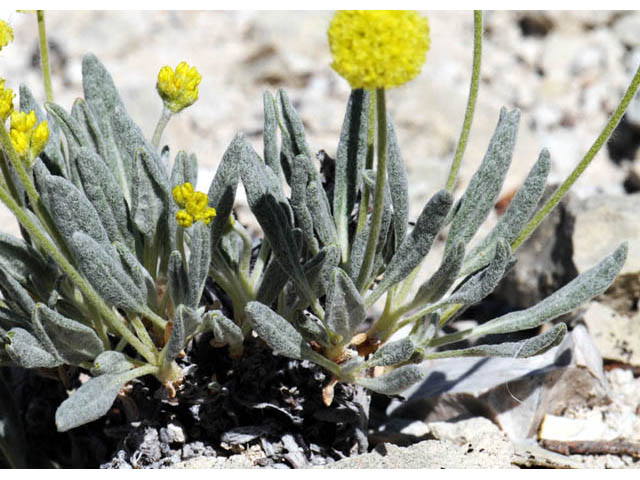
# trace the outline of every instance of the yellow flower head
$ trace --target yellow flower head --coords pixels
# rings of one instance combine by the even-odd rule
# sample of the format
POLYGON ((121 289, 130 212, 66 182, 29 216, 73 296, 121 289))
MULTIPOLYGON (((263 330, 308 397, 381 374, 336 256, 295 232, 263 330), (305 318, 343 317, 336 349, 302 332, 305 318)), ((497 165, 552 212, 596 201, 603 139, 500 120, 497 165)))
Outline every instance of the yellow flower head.
POLYGON ((3 20, 0 20, 0 50, 6 46, 13 41, 14 37, 13 30, 9 24, 3 20))
POLYGON ((5 81, 4 79, 0 79, 0 119, 3 123, 7 119, 13 110, 13 100, 14 94, 12 90, 4 87, 5 81))
POLYGON ((207 226, 216 215, 216 210, 208 205, 209 198, 205 193, 196 191, 191 183, 187 182, 183 184, 175 186, 172 192, 174 200, 181 209, 176 213, 177 223, 184 228, 189 228, 195 221, 203 221, 207 226))
POLYGON ((47 144, 49 137, 49 130, 47 121, 45 120, 38 124, 35 112, 33 110, 28 113, 20 111, 13 111, 11 114, 11 122, 10 137, 14 148, 19 155, 29 163, 40 154, 47 144))
POLYGON ((201 76, 195 67, 190 67, 187 63, 183 61, 176 67, 175 72, 170 66, 163 66, 158 73, 156 88, 160 96, 169 110, 173 113, 177 113, 183 109, 193 104, 198 98, 198 86, 201 80, 201 76))
POLYGON ((353 89, 362 88, 370 89, 381 88, 388 88, 401 85, 415 78, 420 72, 430 45, 428 20, 414 11, 338 11, 332 19, 328 32, 329 45, 333 58, 332 68, 347 80, 353 89))

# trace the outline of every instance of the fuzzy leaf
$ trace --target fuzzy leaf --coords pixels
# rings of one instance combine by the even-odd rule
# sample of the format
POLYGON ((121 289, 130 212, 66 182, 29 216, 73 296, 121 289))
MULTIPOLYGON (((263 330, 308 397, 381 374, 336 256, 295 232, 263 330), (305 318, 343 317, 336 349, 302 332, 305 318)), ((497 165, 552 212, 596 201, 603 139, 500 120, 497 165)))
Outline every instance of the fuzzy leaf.
POLYGON ((67 364, 78 365, 85 361, 93 361, 104 349, 103 344, 92 328, 67 318, 42 304, 37 304, 33 312, 32 320, 35 332, 45 347, 54 348, 50 352, 59 357, 67 364))
POLYGON ((513 312, 492 320, 473 329, 473 336, 500 333, 507 333, 536 327, 559 316, 569 312, 591 298, 604 292, 611 284, 622 267, 627 257, 628 249, 627 243, 623 243, 610 255, 606 257, 598 264, 580 275, 556 292, 534 306, 524 310, 513 312))
POLYGON ((130 371, 120 373, 106 374, 92 378, 84 384, 64 401, 56 411, 55 420, 58 432, 64 432, 93 421, 103 416, 108 412, 122 388, 135 377, 130 371))
POLYGON ((168 268, 167 272, 169 291, 174 305, 184 304, 188 295, 189 282, 186 270, 185 270, 182 256, 179 251, 172 251, 169 257, 168 268))
POLYGON ((159 223, 167 211, 169 202, 168 180, 159 180, 163 176, 159 171, 159 160, 151 156, 144 151, 138 151, 133 169, 131 188, 131 219, 141 233, 148 239, 153 239, 160 227, 159 223))
POLYGON ((487 217, 495 204, 511 161, 516 139, 520 113, 517 109, 510 112, 503 108, 500 113, 500 118, 482 163, 472 178, 462 199, 460 207, 452 222, 446 246, 447 253, 460 238, 466 245, 487 217))
POLYGON ((277 92, 277 100, 280 111, 283 129, 288 135, 291 141, 292 154, 291 161, 296 155, 305 154, 307 158, 311 158, 311 152, 307 143, 303 124, 298 114, 293 107, 287 94, 282 88, 277 92))
POLYGON ((44 346, 32 335, 22 328, 13 328, 7 333, 7 337, 11 340, 4 347, 11 360, 21 367, 26 368, 53 368, 63 364, 62 360, 58 359, 46 350, 44 346))
POLYGON ((157 299, 157 294, 155 282, 150 274, 138 260, 136 256, 124 245, 118 242, 114 243, 114 245, 119 256, 120 261, 126 272, 135 284, 142 295, 146 297, 149 304, 153 304, 157 299))
POLYGON ((142 312, 146 305, 146 299, 131 279, 125 272, 114 255, 103 249, 97 242, 87 235, 81 232, 76 232, 71 239, 72 248, 81 271, 94 288, 104 300, 113 305, 134 312, 142 312))
POLYGON ((57 174, 66 176, 68 178, 69 174, 64 156, 61 150, 61 144, 58 132, 58 127, 55 119, 46 115, 46 113, 37 102, 29 88, 24 85, 20 85, 20 110, 26 112, 35 111, 38 123, 47 120, 49 125, 49 139, 40 157, 44 160, 49 170, 57 174))
POLYGON ((51 273, 44 260, 38 251, 22 240, 0 231, 0 268, 6 271, 22 285, 26 285, 29 279, 30 275, 37 275, 41 278, 51 278, 51 273))
POLYGON ((188 276, 188 290, 187 305, 193 308, 197 308, 200 303, 204 287, 209 271, 211 259, 210 234, 208 226, 199 221, 194 224, 189 230, 191 242, 190 249, 188 276))
POLYGON ((239 166, 243 161, 240 159, 244 156, 250 156, 251 152, 247 149, 244 138, 242 134, 237 134, 225 152, 208 191, 209 205, 216 209, 216 215, 212 221, 211 228, 211 244, 212 248, 216 247, 229 220, 235 199, 238 184, 240 176, 239 170, 239 166))
POLYGON ((415 227, 398 249, 386 269, 383 279, 372 293, 368 302, 372 302, 383 294, 387 289, 406 278, 422 261, 428 253, 435 238, 443 223, 452 203, 451 195, 444 190, 437 193, 427 204, 418 218, 415 227))
POLYGON ((277 143, 277 116, 275 100, 269 92, 265 91, 263 95, 264 123, 264 132, 263 136, 264 146, 264 159, 267 166, 269 166, 279 178, 282 174, 282 170, 279 159, 277 143))
POLYGON ((30 328, 30 318, 23 314, 19 314, 12 310, 0 307, 0 329, 3 328, 7 330, 17 327, 28 329, 30 328))
POLYGON ((243 349, 244 336, 239 326, 225 316, 219 311, 207 312, 204 322, 206 327, 212 330, 215 341, 221 345, 228 345, 232 357, 238 357, 242 355, 243 349))
POLYGON ((106 250, 112 252, 111 243, 107 233, 100 220, 99 214, 83 193, 71 183, 62 177, 50 175, 42 180, 46 194, 41 197, 56 227, 68 244, 76 232, 81 232, 89 236, 106 250))
POLYGON ((35 304, 29 292, 13 277, 2 267, 0 267, 0 291, 3 295, 4 301, 16 314, 25 316, 30 318, 35 304))
POLYGON ((173 326, 170 337, 165 348, 165 363, 170 363, 176 359, 185 346, 187 341, 187 335, 185 325, 185 312, 188 308, 181 304, 176 310, 174 315, 173 326))
POLYGON ((303 354, 307 348, 305 340, 293 325, 272 310, 268 307, 258 302, 249 302, 245 308, 245 312, 253 327, 258 334, 275 352, 288 358, 303 359, 303 354))
POLYGON ((133 236, 128 227, 129 216, 124 195, 115 178, 101 157, 86 148, 81 148, 75 160, 75 168, 78 174, 79 180, 86 195, 97 212, 100 220, 106 231, 111 242, 121 241, 131 250, 135 249, 133 236))
POLYGON ((410 337, 406 337, 399 340, 387 343, 386 343, 373 354, 367 363, 367 367, 382 366, 392 366, 410 360, 416 350, 416 346, 410 337))
POLYGON ((367 144, 369 113, 369 93, 363 89, 357 89, 351 91, 342 127, 337 152, 335 168, 335 184, 333 202, 333 210, 342 250, 348 247, 348 222, 356 201, 356 197, 361 187, 362 179, 362 172, 364 168, 367 151, 367 144))
POLYGON ((106 159, 107 153, 104 136, 100 129, 98 122, 93 112, 85 100, 79 97, 74 103, 70 114, 86 133, 92 151, 106 159))
POLYGON ((342 337, 342 344, 349 342, 353 336, 357 328, 366 318, 366 309, 362 298, 353 282, 345 272, 338 268, 334 268, 332 276, 332 281, 330 282, 327 294, 325 322, 328 329, 336 333, 342 337))
POLYGON ((95 358, 93 367, 91 370, 92 375, 97 376, 105 374, 112 374, 124 372, 130 370, 134 367, 134 364, 121 352, 109 350, 103 352, 95 358))
POLYGON ((418 382, 424 378, 425 374, 421 367, 414 365, 406 365, 395 369, 388 373, 376 378, 361 378, 356 381, 357 384, 375 392, 387 395, 398 395, 412 385, 418 382))
POLYGON ((502 240, 499 240, 495 250, 495 255, 488 267, 472 276, 453 293, 441 302, 443 305, 448 304, 457 304, 470 305, 479 302, 493 291, 508 269, 509 265, 512 260, 511 251, 509 245, 502 240))
POLYGON ((292 166, 292 173, 290 182, 291 186, 291 203, 294 213, 297 225, 302 231, 307 245, 312 254, 316 254, 319 249, 318 242, 315 238, 313 220, 308 206, 306 193, 309 176, 306 163, 307 159, 302 154, 294 158, 292 166))
POLYGON ((519 234, 532 216, 543 194, 551 163, 549 153, 546 149, 543 149, 537 161, 529 173, 525 181, 511 201, 507 209, 496 225, 480 244, 473 249, 466 258, 461 272, 462 276, 473 272, 488 264, 494 253, 498 239, 502 238, 510 244, 519 234))
POLYGON ((420 286, 412 302, 416 306, 434 302, 440 299, 446 293, 456 280, 464 258, 464 244, 461 240, 448 254, 444 256, 440 266, 436 272, 425 282, 420 286))
MULTIPOLYGON (((256 297, 256 300, 266 305, 271 305, 277 298, 289 279, 289 275, 285 272, 276 258, 272 256, 262 276, 256 297)), ((302 238, 302 232, 298 229, 293 229, 296 245, 295 255, 299 257, 301 251, 303 239, 302 238)))
POLYGON ((568 329, 564 323, 560 323, 544 333, 522 341, 516 342, 507 342, 499 344, 481 345, 459 350, 452 350, 432 353, 425 355, 425 359, 460 357, 497 357, 520 358, 526 358, 544 353, 549 349, 561 343, 568 329))
POLYGON ((320 181, 313 181, 307 184, 306 195, 306 200, 313 222, 315 232, 321 244, 326 245, 337 243, 337 233, 331 212, 326 199, 326 193, 320 181))
POLYGON ((390 115, 387 115, 387 169, 388 183, 390 188, 394 214, 393 219, 394 223, 396 248, 400 246, 405 239, 408 224, 409 206, 407 172, 401 154, 398 142, 390 115))

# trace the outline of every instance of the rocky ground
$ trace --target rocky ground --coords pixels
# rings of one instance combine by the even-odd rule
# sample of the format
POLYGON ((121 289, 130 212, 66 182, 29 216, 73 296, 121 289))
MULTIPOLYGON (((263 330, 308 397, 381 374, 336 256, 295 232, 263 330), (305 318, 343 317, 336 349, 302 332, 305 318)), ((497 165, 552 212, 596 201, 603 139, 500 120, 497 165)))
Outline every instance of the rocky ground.
MULTIPOLYGON (((637 98, 610 142, 576 184, 572 196, 519 252, 520 263, 490 301, 513 308, 528 306, 590 266, 624 239, 630 241, 630 257, 621 277, 608 294, 571 319, 578 326, 567 341, 536 364, 520 363, 506 376, 500 363, 456 364, 461 373, 482 367, 492 382, 454 382, 442 365, 445 383, 427 385, 409 395, 413 408, 389 405, 389 421, 370 434, 380 442, 373 452, 337 463, 345 467, 495 467, 526 466, 623 468, 639 466, 640 332, 637 304, 640 288, 640 233, 637 220, 640 184, 640 102, 637 98), (590 455, 564 455, 549 449, 589 441, 590 455), (575 396, 576 384, 590 395, 575 396), (620 442, 631 442, 633 448, 624 450, 620 442), (563 360, 566 351, 572 354, 568 363, 563 360)), ((159 67, 185 60, 197 66, 203 76, 199 101, 171 121, 164 138, 174 153, 181 149, 197 153, 200 163, 199 189, 206 190, 224 150, 236 132, 242 129, 261 151, 262 91, 285 88, 302 116, 312 148, 334 154, 349 88, 331 69, 326 31, 331 12, 52 12, 48 15, 56 101, 68 109, 81 91, 81 56, 93 51, 110 70, 132 115, 150 136, 162 106, 153 88, 159 67)), ((544 146, 549 149, 553 162, 551 182, 561 182, 586 152, 621 97, 640 60, 640 12, 488 12, 485 17, 485 38, 479 100, 457 191, 461 193, 483 156, 501 106, 522 109, 521 125, 514 160, 502 193, 505 198, 518 186, 544 146)), ((422 73, 415 81, 389 92, 389 109, 394 120, 410 180, 411 214, 415 218, 428 198, 444 185, 464 114, 471 65, 472 21, 471 12, 428 12, 433 43, 422 73)), ((11 13, 17 41, 0 53, 0 74, 12 89, 24 81, 42 99, 43 91, 37 65, 37 41, 34 16, 11 13)), ((251 466, 265 453, 249 441, 243 455, 187 461, 184 467, 251 466)), ((3 208, 0 212, 3 231, 18 232, 14 221, 3 208)), ((251 221, 242 205, 237 209, 241 221, 251 221)))

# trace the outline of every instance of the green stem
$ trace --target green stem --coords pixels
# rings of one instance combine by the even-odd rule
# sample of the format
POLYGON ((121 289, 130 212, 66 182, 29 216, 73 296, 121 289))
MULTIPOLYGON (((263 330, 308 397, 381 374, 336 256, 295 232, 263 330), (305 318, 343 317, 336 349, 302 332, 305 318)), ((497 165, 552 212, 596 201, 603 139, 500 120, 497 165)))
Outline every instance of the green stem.
POLYGON ((511 246, 512 250, 516 250, 531 234, 541 222, 553 209, 585 170, 598 152, 607 141, 618 124, 640 85, 640 65, 634 76, 621 101, 602 131, 584 157, 567 178, 556 190, 552 196, 538 212, 516 239, 512 242, 511 246))
POLYGON ((482 49, 482 11, 476 10, 474 13, 474 43, 472 73, 468 99, 462 130, 456 149, 453 161, 447 182, 446 188, 449 192, 453 192, 456 179, 466 147, 474 113, 478 94, 482 49))
POLYGON ((56 247, 48 239, 31 220, 25 212, 4 188, 0 188, 0 199, 16 217, 20 223, 30 235, 36 244, 40 246, 58 265, 61 269, 78 288, 86 299, 91 303, 112 328, 147 360, 152 364, 156 361, 155 354, 146 347, 126 326, 121 318, 110 308, 104 302, 91 286, 56 247))
MULTIPOLYGON (((376 124, 375 120, 376 108, 376 97, 372 91, 370 94, 369 107, 368 136, 367 137, 367 151, 365 169, 372 169, 374 160, 374 144, 375 128, 376 124)), ((357 228, 357 232, 361 231, 366 225, 367 215, 368 215, 370 191, 363 182, 362 195, 360 204, 357 228)))
POLYGON ((49 57, 49 51, 47 39, 45 22, 44 11, 38 9, 37 13, 37 17, 39 36, 39 40, 41 63, 44 80, 45 92, 47 102, 53 102, 53 95, 50 66, 49 57))
POLYGON ((387 127, 386 110, 385 91, 383 87, 376 89, 376 110, 378 138, 378 158, 376 170, 376 185, 374 195, 374 208, 371 223, 371 228, 360 272, 357 281, 357 287, 362 294, 368 284, 369 278, 372 273, 376 250, 381 227, 384 205, 384 193, 386 180, 387 158, 387 127))
POLYGON ((152 145, 157 149, 160 143, 161 138, 164 130, 168 123, 172 115, 171 111, 168 108, 164 107, 162 113, 155 128, 152 139, 152 145))

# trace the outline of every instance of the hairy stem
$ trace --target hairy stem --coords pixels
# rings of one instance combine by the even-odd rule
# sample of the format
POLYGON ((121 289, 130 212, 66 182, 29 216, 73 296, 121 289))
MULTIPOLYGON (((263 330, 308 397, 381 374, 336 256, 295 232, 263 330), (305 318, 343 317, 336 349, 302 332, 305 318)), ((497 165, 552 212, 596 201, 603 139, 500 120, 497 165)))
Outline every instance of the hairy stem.
POLYGON ((609 138, 621 119, 629 104, 640 86, 640 66, 639 66, 621 101, 602 131, 584 157, 561 185, 556 190, 552 196, 530 221, 517 238, 512 242, 511 246, 512 250, 516 250, 531 234, 541 222, 553 209, 585 170, 599 151, 609 138))
MULTIPOLYGON (((375 120, 376 108, 376 96, 370 93, 368 129, 367 146, 365 169, 372 169, 374 161, 374 144, 375 128, 376 124, 375 120)), ((361 231, 366 225, 367 217, 368 213, 370 192, 363 181, 362 194, 360 204, 358 217, 357 232, 361 231)))
POLYGON ((446 188, 449 192, 453 192, 457 176, 466 147, 468 138, 470 131, 478 94, 482 51, 482 11, 476 10, 474 13, 474 44, 472 70, 471 80, 467 105, 461 133, 456 149, 449 176, 447 181, 446 188))
POLYGON ((172 115, 171 111, 168 108, 164 107, 162 113, 155 128, 152 139, 152 145, 157 149, 160 143, 161 138, 164 131, 172 115))
POLYGON ((357 287, 361 293, 365 290, 369 282, 369 278, 372 273, 376 250, 381 227, 384 205, 384 194, 387 170, 387 127, 386 110, 385 91, 383 87, 376 89, 376 100, 378 144, 377 154, 378 158, 376 171, 376 183, 374 195, 374 206, 371 223, 371 228, 360 272, 357 281, 357 287))
POLYGON ((53 95, 50 66, 49 57, 49 50, 48 46, 45 22, 44 14, 44 10, 37 10, 37 17, 39 37, 39 41, 41 64, 44 81, 45 93, 47 102, 53 102, 53 95))

